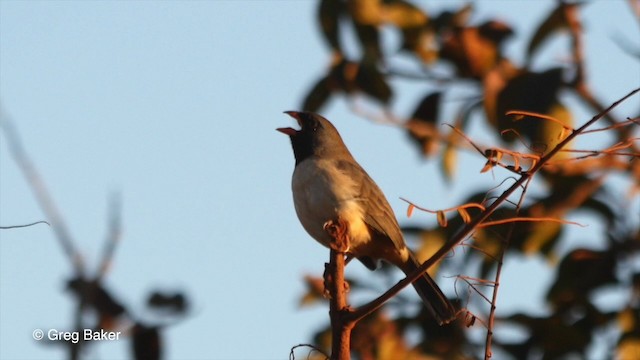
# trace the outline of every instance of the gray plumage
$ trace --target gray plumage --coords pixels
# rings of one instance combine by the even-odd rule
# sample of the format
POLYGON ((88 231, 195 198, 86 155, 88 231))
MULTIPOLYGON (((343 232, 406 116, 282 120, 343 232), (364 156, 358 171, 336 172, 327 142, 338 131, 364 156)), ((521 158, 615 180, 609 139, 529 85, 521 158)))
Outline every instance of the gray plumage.
MULTIPOLYGON (((384 260, 398 267, 407 274, 412 272, 420 265, 406 246, 394 213, 384 195, 377 185, 351 155, 335 127, 326 119, 316 113, 288 111, 287 113, 298 121, 302 129, 283 128, 277 129, 290 137, 296 162, 292 182, 292 187, 295 209, 301 224, 312 237, 327 247, 332 240, 324 228, 325 223, 340 218, 348 223, 349 237, 349 253, 357 258, 369 268, 373 270, 378 260, 384 260)), ((455 309, 433 280, 426 274, 413 284, 429 311, 440 324, 448 323, 455 318, 455 309)))

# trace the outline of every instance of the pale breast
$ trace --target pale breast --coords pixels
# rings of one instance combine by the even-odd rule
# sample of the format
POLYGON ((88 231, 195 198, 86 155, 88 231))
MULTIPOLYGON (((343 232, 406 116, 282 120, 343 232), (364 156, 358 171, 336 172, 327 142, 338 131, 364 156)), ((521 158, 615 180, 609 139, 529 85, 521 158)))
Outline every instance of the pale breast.
POLYGON ((348 222, 352 247, 356 247, 370 240, 369 230, 363 220, 363 201, 359 198, 360 186, 352 177, 340 170, 332 160, 321 160, 310 158, 297 165, 294 171, 292 182, 292 186, 295 208, 299 219, 306 231, 315 239, 327 247, 331 239, 322 226, 328 221, 339 218, 348 222))

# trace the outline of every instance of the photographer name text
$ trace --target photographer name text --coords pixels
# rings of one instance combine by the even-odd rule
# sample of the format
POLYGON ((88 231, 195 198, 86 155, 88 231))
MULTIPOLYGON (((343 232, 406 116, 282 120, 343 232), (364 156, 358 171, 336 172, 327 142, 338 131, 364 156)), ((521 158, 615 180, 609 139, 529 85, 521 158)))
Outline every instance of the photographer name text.
POLYGON ((102 329, 98 330, 90 329, 85 329, 82 331, 60 331, 56 329, 49 329, 46 333, 40 329, 36 329, 33 333, 33 338, 36 340, 41 340, 46 336, 49 341, 69 341, 75 344, 81 340, 86 341, 110 341, 119 340, 121 335, 120 331, 115 332, 113 331, 106 331, 102 329))

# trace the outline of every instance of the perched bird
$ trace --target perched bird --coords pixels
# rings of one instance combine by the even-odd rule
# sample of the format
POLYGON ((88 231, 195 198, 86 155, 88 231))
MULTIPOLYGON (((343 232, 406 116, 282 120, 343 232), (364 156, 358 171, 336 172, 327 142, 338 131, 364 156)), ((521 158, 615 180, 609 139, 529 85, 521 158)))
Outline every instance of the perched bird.
MULTIPOLYGON (((376 184, 356 161, 347 148, 335 127, 325 118, 315 113, 288 111, 284 112, 296 119, 302 129, 284 128, 276 129, 290 137, 295 159, 295 167, 292 179, 292 191, 296 213, 303 227, 315 240, 328 247, 333 239, 325 229, 326 224, 339 219, 347 224, 349 244, 348 254, 357 258, 367 267, 374 271, 378 260, 383 260, 397 266, 406 274, 412 273, 419 265, 413 254, 406 246, 400 229, 392 209, 382 192, 376 184)), ((455 319, 456 310, 431 277, 426 273, 413 284, 429 311, 439 324, 445 324, 455 319)))

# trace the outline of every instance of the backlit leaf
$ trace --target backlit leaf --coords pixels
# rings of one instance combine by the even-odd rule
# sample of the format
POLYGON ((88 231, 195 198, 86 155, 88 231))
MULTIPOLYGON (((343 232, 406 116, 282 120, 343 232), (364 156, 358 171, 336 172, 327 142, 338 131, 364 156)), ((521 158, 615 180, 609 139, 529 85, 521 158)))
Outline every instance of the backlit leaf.
POLYGON ((367 63, 361 63, 355 80, 358 88, 368 95, 381 102, 384 104, 388 104, 392 95, 392 89, 388 84, 383 74, 379 71, 375 65, 367 63))
MULTIPOLYGON (((517 110, 549 115, 559 102, 558 93, 563 84, 563 70, 559 67, 542 72, 525 72, 512 78, 500 91, 496 99, 496 113, 498 129, 501 132, 511 129, 516 131, 506 133, 502 138, 508 141, 513 141, 517 139, 515 134, 519 134, 531 142, 530 146, 537 152, 545 152, 548 147, 548 141, 545 134, 545 127, 558 128, 558 123, 553 126, 549 125, 550 121, 530 116, 525 116, 520 120, 514 122, 512 117, 505 115, 508 111, 517 110)), ((559 132, 554 132, 554 139, 559 132)))
POLYGON ((409 204, 407 210, 407 216, 409 219, 412 215, 414 208, 415 210, 415 205, 411 204, 409 204))
POLYGON ((402 29, 409 28, 413 28, 425 25, 428 19, 427 15, 421 10, 412 4, 404 1, 394 1, 394 2, 381 6, 381 12, 382 20, 386 23, 390 23, 395 25, 402 29))
POLYGON ((437 211, 437 218, 438 224, 442 227, 446 227, 447 225, 447 218, 445 213, 441 210, 437 211))
POLYGON ((486 162, 484 166, 481 170, 480 173, 484 173, 490 170, 494 167, 495 163, 492 161, 490 160, 486 162))
POLYGON ((382 21, 381 0, 350 0, 348 4, 349 11, 354 22, 359 25, 379 25, 382 21))
POLYGON ((341 48, 339 38, 339 32, 340 16, 343 10, 343 2, 340 0, 321 0, 318 9, 318 17, 322 32, 330 47, 335 51, 340 52, 341 48))
POLYGON ((429 93, 429 94, 423 98, 414 111, 411 117, 418 120, 429 123, 436 123, 438 117, 440 106, 442 93, 438 91, 429 93))
POLYGON ((410 136, 420 147, 422 153, 427 156, 434 154, 437 151, 439 142, 438 137, 439 132, 435 124, 437 123, 440 104, 441 92, 434 92, 428 94, 418 105, 410 119, 407 123, 407 128, 410 136))
POLYGON ((621 360, 636 360, 640 355, 640 336, 629 336, 623 339, 618 345, 616 352, 616 359, 621 360))
POLYGON ((465 208, 458 208, 458 212, 460 215, 464 223, 469 223, 471 220, 471 218, 468 212, 465 208))
POLYGON ((302 106, 302 110, 316 112, 324 105, 331 95, 331 91, 329 87, 329 80, 325 77, 323 77, 315 84, 305 98, 302 106))
POLYGON ((453 179, 455 175, 457 162, 457 149, 449 144, 448 143, 443 152, 442 161, 442 165, 443 173, 448 181, 453 179))

